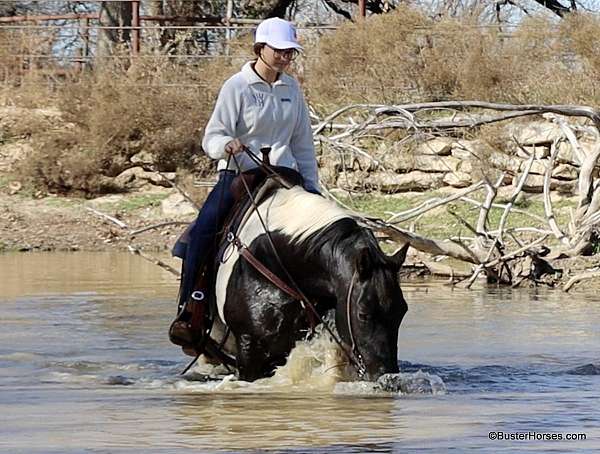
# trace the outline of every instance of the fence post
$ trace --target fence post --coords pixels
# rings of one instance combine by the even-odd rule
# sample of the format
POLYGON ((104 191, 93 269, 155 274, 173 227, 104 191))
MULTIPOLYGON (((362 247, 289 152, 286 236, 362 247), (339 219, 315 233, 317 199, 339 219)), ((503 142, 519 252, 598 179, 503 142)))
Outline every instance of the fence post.
POLYGON ((81 31, 81 37, 83 41, 82 46, 80 50, 80 54, 79 69, 81 71, 89 64, 88 60, 90 52, 89 32, 89 28, 90 18, 83 18, 79 20, 79 24, 81 31))
POLYGON ((366 0, 358 0, 359 17, 361 18, 365 18, 366 16, 366 0))
POLYGON ((231 33, 231 21, 233 13, 233 0, 227 0, 226 17, 226 35, 225 54, 230 56, 230 41, 232 36, 231 33))
POLYGON ((131 0, 132 16, 132 43, 131 41, 132 49, 132 54, 135 56, 139 54, 140 50, 140 36, 141 32, 140 23, 140 0, 131 0))

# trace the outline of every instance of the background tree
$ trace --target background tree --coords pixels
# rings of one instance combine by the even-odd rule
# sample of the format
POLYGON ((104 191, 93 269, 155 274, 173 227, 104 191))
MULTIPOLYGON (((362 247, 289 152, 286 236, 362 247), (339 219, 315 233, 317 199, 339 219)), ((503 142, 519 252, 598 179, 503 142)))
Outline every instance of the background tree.
POLYGON ((132 13, 131 4, 127 2, 109 1, 101 3, 99 21, 101 26, 106 27, 99 30, 96 54, 97 57, 103 58, 113 54, 115 47, 119 45, 126 45, 130 43, 131 35, 131 29, 126 28, 118 29, 112 27, 131 27, 132 23, 132 13))

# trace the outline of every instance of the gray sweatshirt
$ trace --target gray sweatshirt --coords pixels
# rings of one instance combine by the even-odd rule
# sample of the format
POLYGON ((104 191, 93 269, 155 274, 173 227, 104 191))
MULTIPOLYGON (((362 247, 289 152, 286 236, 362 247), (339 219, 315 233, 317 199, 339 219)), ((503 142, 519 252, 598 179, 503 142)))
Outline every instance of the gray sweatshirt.
MULTIPOLYGON (((225 145, 236 137, 251 150, 256 156, 260 157, 260 147, 271 147, 270 160, 271 164, 295 169, 304 177, 306 189, 319 190, 316 160, 309 115, 305 100, 297 81, 283 72, 271 86, 256 74, 248 61, 242 70, 226 81, 221 89, 212 115, 206 127, 202 146, 209 157, 219 160, 218 170, 227 169, 227 156, 224 150, 225 145)), ((257 166, 244 152, 235 156, 243 172, 257 166)), ((229 169, 238 170, 232 158, 229 164, 229 169)))

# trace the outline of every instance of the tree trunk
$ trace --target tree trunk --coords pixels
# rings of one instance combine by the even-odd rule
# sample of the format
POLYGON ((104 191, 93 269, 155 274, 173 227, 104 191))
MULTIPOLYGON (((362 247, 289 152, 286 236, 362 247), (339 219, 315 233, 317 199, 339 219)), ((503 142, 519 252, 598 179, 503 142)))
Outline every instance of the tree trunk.
POLYGON ((127 2, 114 2, 108 1, 102 3, 99 20, 101 27, 108 27, 99 30, 97 51, 96 55, 101 59, 114 55, 115 48, 121 45, 126 45, 130 44, 131 36, 131 29, 127 28, 111 28, 114 27, 131 27, 132 23, 132 12, 131 3, 127 2))

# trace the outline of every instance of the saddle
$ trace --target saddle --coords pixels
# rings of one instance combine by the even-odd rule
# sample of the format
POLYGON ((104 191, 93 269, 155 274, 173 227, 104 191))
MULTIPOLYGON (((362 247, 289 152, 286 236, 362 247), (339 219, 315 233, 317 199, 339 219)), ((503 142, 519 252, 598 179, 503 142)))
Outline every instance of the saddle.
MULTIPOLYGON (((214 259, 208 261, 204 269, 198 270, 195 289, 214 289, 216 274, 222 255, 229 244, 228 239, 229 234, 235 235, 244 224, 253 212, 253 208, 265 200, 273 191, 282 187, 288 188, 303 184, 303 179, 297 171, 284 167, 271 166, 268 171, 261 167, 239 174, 233 181, 230 188, 235 200, 235 204, 225 218, 224 226, 217 235, 214 259)), ((191 293, 191 298, 180 307, 176 318, 170 326, 169 335, 171 342, 182 347, 183 351, 190 356, 197 356, 205 351, 210 338, 210 333, 214 319, 217 315, 216 302, 213 297, 207 297, 198 290, 191 293)), ((216 349, 212 346, 211 353, 216 349)))

